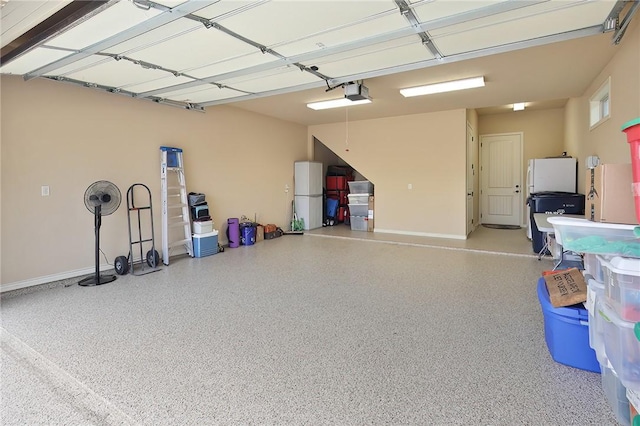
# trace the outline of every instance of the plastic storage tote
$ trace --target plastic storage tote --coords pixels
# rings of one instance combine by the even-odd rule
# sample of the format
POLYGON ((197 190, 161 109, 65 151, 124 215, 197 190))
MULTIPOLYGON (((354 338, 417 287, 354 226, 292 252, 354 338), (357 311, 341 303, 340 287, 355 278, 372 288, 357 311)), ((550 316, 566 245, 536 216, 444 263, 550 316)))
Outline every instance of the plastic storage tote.
POLYGON ((594 222, 585 219, 554 216, 546 220, 553 225, 557 240, 565 249, 580 253, 587 253, 640 258, 640 240, 634 234, 634 225, 613 224, 594 222))
POLYGON ((607 256, 603 256, 590 253, 585 253, 583 258, 584 266, 584 270, 600 283, 604 283, 605 279, 603 261, 607 260, 611 257, 607 256))
POLYGON ((594 316, 590 312, 589 323, 589 327, 590 347, 596 352, 596 358, 601 365, 604 365, 609 363, 606 353, 604 332, 605 333, 604 319, 597 313, 601 308, 601 304, 604 303, 604 299, 602 298, 597 298, 594 305, 595 309, 594 316))
POLYGON ((640 425, 640 416, 637 408, 640 407, 640 392, 636 392, 629 389, 627 389, 627 397, 629 402, 630 420, 630 425, 636 426, 640 425))
POLYGON ((640 323, 635 323, 623 321, 607 303, 601 303, 598 308, 598 313, 604 321, 604 339, 606 355, 613 368, 624 386, 633 390, 640 390, 640 323))
POLYGON ((597 314, 599 304, 604 300, 605 285, 596 281, 590 274, 585 274, 585 280, 587 283, 587 298, 586 305, 589 315, 588 321, 589 325, 589 345, 596 353, 596 358, 601 365, 606 365, 607 362, 604 345, 604 328, 603 321, 597 314))
POLYGON ((345 176, 327 176, 326 179, 326 186, 327 190, 346 190, 347 188, 347 177, 345 176))
POLYGON ((373 194, 373 184, 368 181, 348 181, 349 189, 350 193, 355 194, 373 194))
POLYGON ((338 214, 338 209, 339 203, 338 199, 328 198, 326 200, 326 209, 325 213, 327 218, 336 218, 338 214))
POLYGON ((595 352, 589 345, 588 314, 587 310, 580 304, 566 307, 556 308, 551 305, 549 294, 543 277, 538 282, 537 291, 543 314, 544 320, 545 340, 552 357, 556 362, 580 369, 600 373, 600 367, 595 352))
POLYGON ((601 365, 601 377, 602 387, 609 405, 614 413, 618 422, 624 425, 628 425, 630 421, 630 417, 629 402, 626 393, 626 388, 623 386, 614 370, 606 365, 601 365))
POLYGON ((606 270, 606 283, 605 294, 611 306, 623 320, 636 322, 640 320, 640 259, 635 259, 619 257, 615 257, 603 263, 606 270))
POLYGON ((368 203, 364 204, 348 204, 349 210, 351 215, 358 216, 367 216, 368 214, 368 203))
POLYGON ((256 225, 250 221, 245 223, 240 223, 240 244, 242 245, 249 246, 255 244, 256 240, 256 225))
POLYGON ((367 217, 365 216, 350 216, 350 222, 351 230, 356 231, 367 231, 367 217))
POLYGON ((369 194, 348 194, 348 199, 350 204, 368 204, 369 196, 369 194))

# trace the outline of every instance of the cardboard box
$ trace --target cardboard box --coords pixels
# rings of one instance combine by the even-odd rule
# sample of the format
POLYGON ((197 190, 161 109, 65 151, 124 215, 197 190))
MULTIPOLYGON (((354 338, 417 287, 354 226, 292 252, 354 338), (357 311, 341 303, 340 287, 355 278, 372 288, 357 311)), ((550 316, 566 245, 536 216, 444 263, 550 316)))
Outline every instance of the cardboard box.
POLYGON ((587 219, 598 222, 626 224, 637 224, 632 187, 632 171, 631 164, 602 164, 593 169, 587 169, 585 193, 585 215, 587 219))
POLYGON ((369 196, 368 201, 368 208, 367 227, 367 231, 369 232, 373 232, 374 228, 374 196, 369 196))
POLYGON ((264 226, 262 225, 257 225, 256 230, 256 242, 259 242, 264 240, 264 226))

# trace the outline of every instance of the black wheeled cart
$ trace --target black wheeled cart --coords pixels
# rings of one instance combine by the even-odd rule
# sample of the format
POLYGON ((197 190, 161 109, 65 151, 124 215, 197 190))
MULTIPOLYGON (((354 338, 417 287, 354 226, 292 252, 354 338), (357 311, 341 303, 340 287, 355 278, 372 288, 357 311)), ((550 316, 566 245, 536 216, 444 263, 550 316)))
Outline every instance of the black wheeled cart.
POLYGON ((127 194, 128 222, 129 230, 129 242, 130 250, 128 256, 118 256, 115 260, 114 265, 116 273, 120 275, 124 275, 130 272, 134 275, 142 275, 160 270, 158 266, 160 261, 159 254, 155 248, 153 218, 152 201, 150 189, 145 185, 141 183, 136 183, 129 187, 127 194), (146 238, 143 238, 142 232, 143 222, 149 222, 150 226, 151 235, 146 234, 146 238), (136 193, 147 201, 148 205, 136 205, 135 198, 136 193), (137 234, 135 237, 132 229, 132 214, 137 220, 137 234), (136 245, 139 253, 139 260, 134 261, 134 245, 136 245), (149 246, 150 243, 150 248, 143 257, 144 246, 149 246))

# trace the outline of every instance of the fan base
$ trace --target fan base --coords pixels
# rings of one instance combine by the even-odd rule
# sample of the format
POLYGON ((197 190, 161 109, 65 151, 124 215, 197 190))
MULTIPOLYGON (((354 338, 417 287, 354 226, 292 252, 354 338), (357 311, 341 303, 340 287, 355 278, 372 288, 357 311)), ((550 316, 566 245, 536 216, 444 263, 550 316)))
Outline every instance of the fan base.
POLYGON ((102 275, 98 276, 98 280, 96 280, 96 275, 87 277, 79 281, 77 285, 86 286, 93 286, 100 285, 108 283, 115 281, 117 277, 114 275, 102 275))

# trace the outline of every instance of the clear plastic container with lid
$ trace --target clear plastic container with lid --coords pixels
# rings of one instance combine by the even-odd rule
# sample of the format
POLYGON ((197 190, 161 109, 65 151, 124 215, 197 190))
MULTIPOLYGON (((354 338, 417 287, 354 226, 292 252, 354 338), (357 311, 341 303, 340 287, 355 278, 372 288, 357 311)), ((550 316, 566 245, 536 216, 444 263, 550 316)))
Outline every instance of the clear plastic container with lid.
POLYGON ((554 216, 546 220, 553 225, 557 241, 566 249, 579 253, 585 253, 640 258, 640 239, 634 235, 634 225, 616 224, 593 222, 585 219, 554 216))
POLYGON ((605 294, 609 303, 623 320, 635 322, 640 321, 640 259, 618 257, 614 257, 607 261, 602 262, 606 271, 606 279, 605 294))
POLYGON ((626 394, 626 389, 620 381, 615 371, 607 365, 601 365, 601 379, 602 387, 608 402, 617 419, 621 424, 628 425, 630 421, 629 401, 626 394))
POLYGON ((606 356, 622 383, 627 389, 640 390, 640 323, 635 323, 622 320, 612 308, 606 302, 599 305, 597 313, 604 322, 604 340, 606 356))
POLYGON ((584 274, 588 289, 586 306, 589 313, 588 319, 589 339, 589 345, 596 353, 596 358, 601 365, 606 365, 608 361, 606 357, 604 342, 604 321, 597 313, 600 303, 603 303, 604 297, 604 284, 598 283, 590 274, 584 274))
POLYGON ((585 270, 597 281, 604 284, 606 278, 604 269, 602 264, 604 260, 608 260, 611 258, 610 256, 598 255, 590 253, 585 253, 583 257, 584 265, 585 270))

